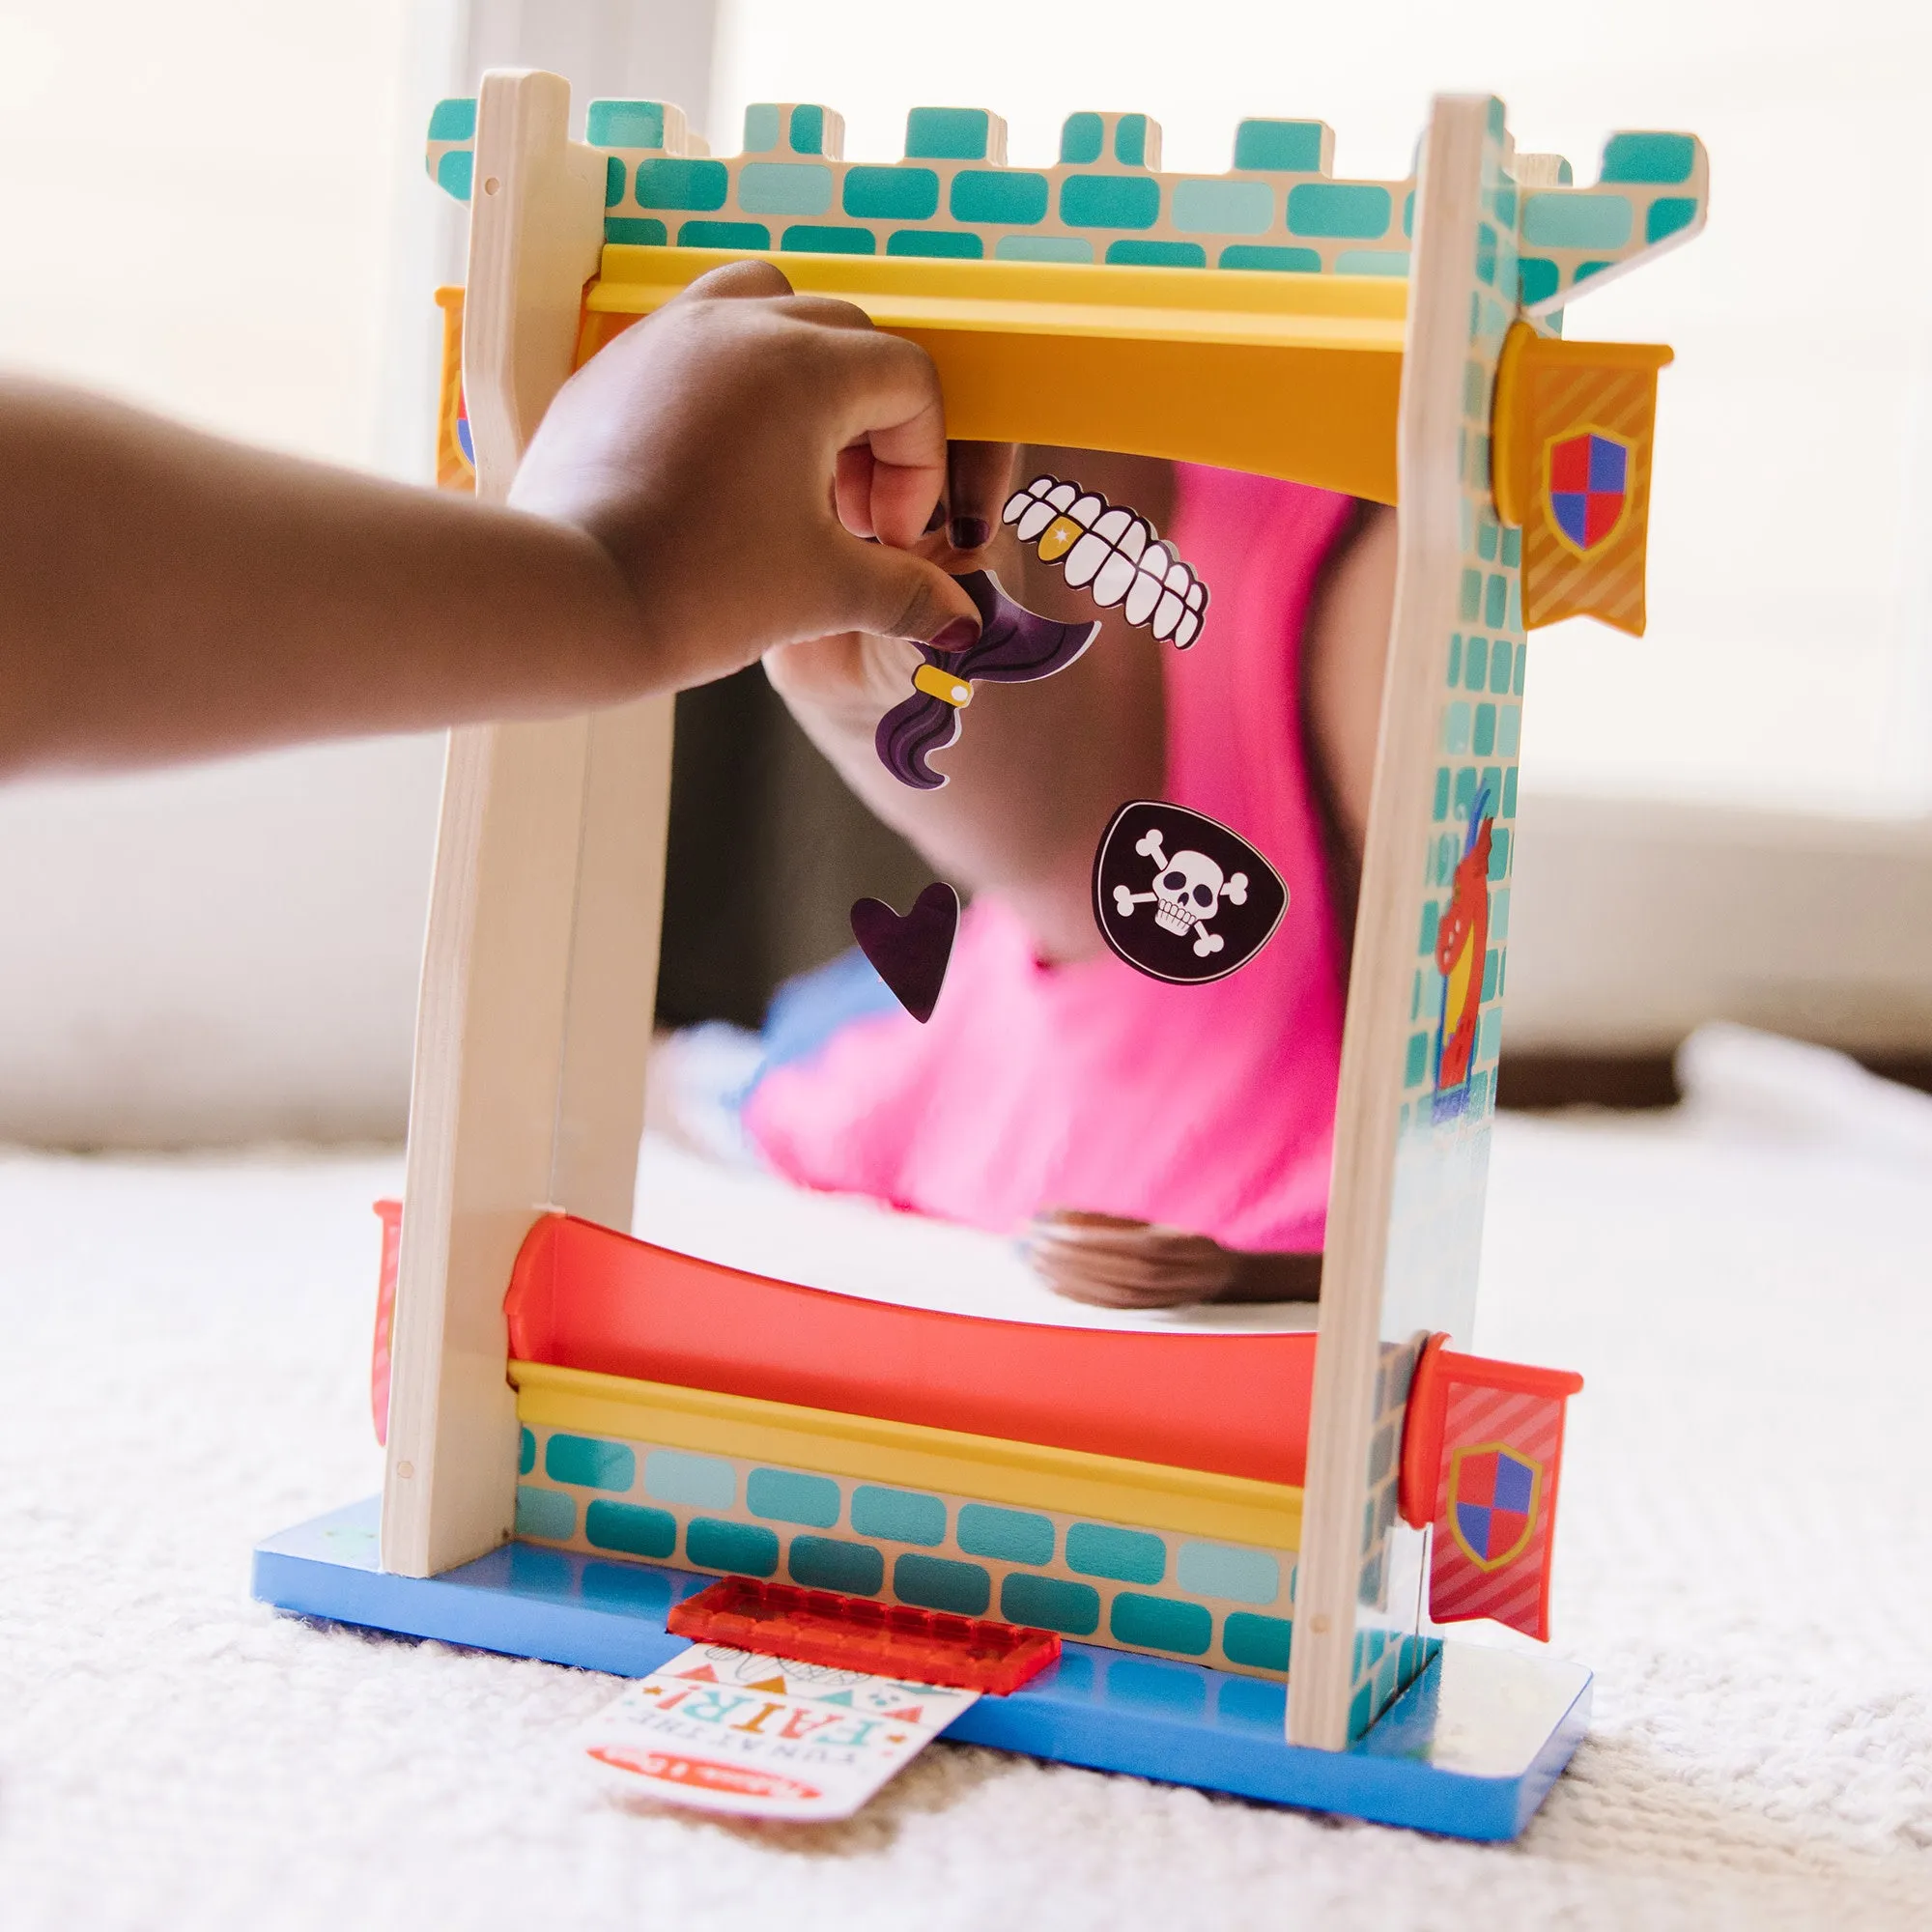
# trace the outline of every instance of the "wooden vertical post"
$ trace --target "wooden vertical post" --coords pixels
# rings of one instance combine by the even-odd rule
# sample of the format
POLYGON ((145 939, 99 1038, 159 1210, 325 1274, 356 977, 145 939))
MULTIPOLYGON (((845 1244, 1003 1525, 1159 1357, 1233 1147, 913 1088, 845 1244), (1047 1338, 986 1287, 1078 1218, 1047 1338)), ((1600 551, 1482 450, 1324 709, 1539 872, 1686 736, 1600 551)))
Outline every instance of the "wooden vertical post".
MULTIPOLYGON (((536 1215, 552 1205, 628 1229, 656 969, 669 767, 669 698, 650 698, 591 717, 464 727, 450 734, 417 1020, 382 1529, 384 1568, 427 1577, 487 1552, 513 1529, 518 1435, 500 1305, 516 1252, 536 1215)), ((602 242, 604 159, 568 136, 569 85, 553 73, 501 71, 485 74, 478 100, 464 349, 465 383, 481 497, 503 501, 527 440, 575 361, 582 286, 596 270, 602 242)))
MULTIPOLYGON (((1444 650, 1457 617, 1465 543, 1463 498, 1470 459, 1464 415, 1472 324, 1470 293, 1492 106, 1487 99, 1450 96, 1435 102, 1419 168, 1398 435, 1400 524, 1396 592, 1342 1057, 1293 1623, 1287 1735, 1293 1743, 1338 1750, 1350 1743, 1357 1610, 1364 1567, 1380 1536, 1371 1452, 1389 1406, 1376 1392, 1385 1370, 1384 1345, 1407 1342, 1419 1327, 1462 1325, 1397 1279, 1408 1258, 1396 1235, 1398 1153, 1423 856, 1428 846, 1444 650)), ((1480 1167, 1449 1176, 1450 1186, 1473 1191, 1478 1229, 1484 1178, 1480 1167)), ((1452 1258, 1473 1290, 1475 1253, 1452 1258)))

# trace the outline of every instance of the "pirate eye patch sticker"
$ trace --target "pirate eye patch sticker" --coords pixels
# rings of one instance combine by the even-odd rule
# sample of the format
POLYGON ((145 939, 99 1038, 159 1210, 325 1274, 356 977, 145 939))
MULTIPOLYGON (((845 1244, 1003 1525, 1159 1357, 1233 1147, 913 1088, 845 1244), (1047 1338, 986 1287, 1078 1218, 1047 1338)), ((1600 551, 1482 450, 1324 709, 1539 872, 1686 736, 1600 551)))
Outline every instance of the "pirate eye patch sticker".
POLYGON ((1173 984, 1200 984, 1225 978, 1252 959, 1273 935, 1288 908, 1289 889, 1269 862, 1235 831, 1205 815, 1166 802, 1131 801, 1119 810, 1097 847, 1093 875, 1094 910, 1100 934, 1117 956, 1140 973, 1173 984))

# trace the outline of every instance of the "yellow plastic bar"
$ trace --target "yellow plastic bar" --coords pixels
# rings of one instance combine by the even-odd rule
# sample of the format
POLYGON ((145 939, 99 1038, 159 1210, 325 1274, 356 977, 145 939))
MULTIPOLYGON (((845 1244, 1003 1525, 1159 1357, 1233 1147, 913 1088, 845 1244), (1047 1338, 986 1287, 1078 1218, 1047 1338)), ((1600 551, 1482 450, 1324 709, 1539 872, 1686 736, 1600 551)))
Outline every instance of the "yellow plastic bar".
POLYGON ((659 1446, 768 1462, 787 1468, 860 1479, 1282 1550, 1298 1549, 1302 1492, 1296 1488, 725 1394, 513 1360, 508 1377, 518 1391, 517 1413, 523 1423, 659 1446))
MULTIPOLYGON (((1052 443, 1190 461, 1300 481, 1388 503, 1396 500, 1396 425, 1407 285, 1401 278, 1070 265, 787 254, 771 258, 801 292, 836 296, 861 306, 877 325, 922 344, 940 371, 951 434, 963 439, 1052 443)), ((705 271, 741 256, 709 250, 609 244, 587 295, 580 361, 705 271)))

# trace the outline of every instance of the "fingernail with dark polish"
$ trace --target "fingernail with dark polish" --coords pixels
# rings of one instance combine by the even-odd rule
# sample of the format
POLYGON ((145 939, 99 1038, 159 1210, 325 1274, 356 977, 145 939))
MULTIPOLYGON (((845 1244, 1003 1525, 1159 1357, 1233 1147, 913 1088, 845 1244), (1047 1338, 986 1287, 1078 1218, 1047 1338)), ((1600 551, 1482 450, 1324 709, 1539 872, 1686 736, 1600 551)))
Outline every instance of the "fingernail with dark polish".
POLYGON ((952 547, 958 551, 972 551, 983 547, 991 538, 991 526, 986 520, 979 518, 957 518, 952 521, 949 537, 952 547))
POLYGON ((923 529, 923 534, 929 535, 939 529, 946 520, 946 506, 943 499, 936 503, 923 529))
POLYGON ((973 619, 960 615, 950 621, 929 642, 932 648, 945 652, 964 651, 977 641, 980 634, 980 625, 973 619))

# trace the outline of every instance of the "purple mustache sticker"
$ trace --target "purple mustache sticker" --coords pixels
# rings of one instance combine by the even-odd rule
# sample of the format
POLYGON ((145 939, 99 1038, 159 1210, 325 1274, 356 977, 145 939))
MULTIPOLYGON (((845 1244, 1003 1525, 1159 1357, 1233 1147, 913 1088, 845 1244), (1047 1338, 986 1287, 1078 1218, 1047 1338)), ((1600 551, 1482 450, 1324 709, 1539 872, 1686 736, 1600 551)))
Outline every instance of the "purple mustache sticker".
POLYGON ((964 651, 947 653, 920 644, 925 662, 913 673, 914 695, 885 714, 877 726, 875 745, 880 760, 904 785, 933 790, 948 782, 945 774, 932 770, 927 757, 956 741, 973 681, 1030 682, 1050 676, 1075 663, 1100 632, 1100 623, 1063 623, 1029 611, 1009 597, 990 571, 978 571, 957 579, 978 607, 983 624, 980 638, 964 651))

